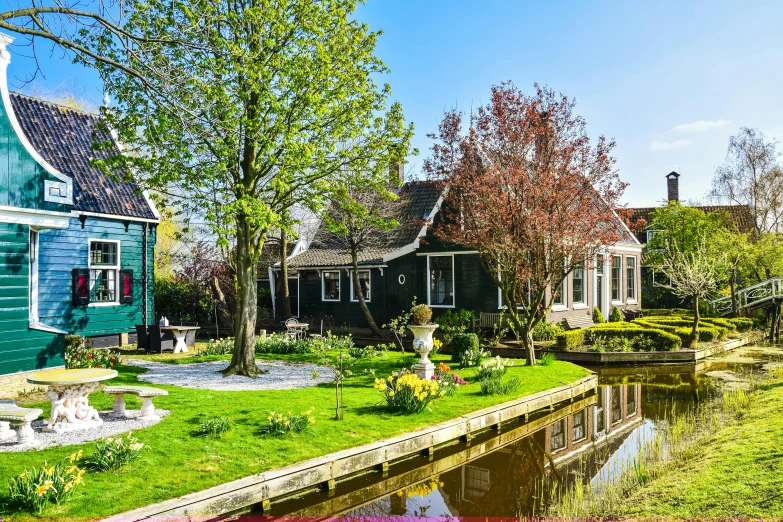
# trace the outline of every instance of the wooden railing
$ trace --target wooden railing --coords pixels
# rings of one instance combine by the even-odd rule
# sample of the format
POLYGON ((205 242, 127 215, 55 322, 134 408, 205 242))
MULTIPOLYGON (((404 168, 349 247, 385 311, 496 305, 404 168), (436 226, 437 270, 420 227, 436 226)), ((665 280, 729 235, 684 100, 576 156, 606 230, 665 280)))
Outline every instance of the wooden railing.
MULTIPOLYGON (((772 278, 755 285, 736 291, 737 309, 754 308, 758 308, 773 302, 777 299, 783 299, 783 278, 772 278)), ((717 314, 725 315, 732 312, 732 301, 731 294, 710 302, 717 314)))

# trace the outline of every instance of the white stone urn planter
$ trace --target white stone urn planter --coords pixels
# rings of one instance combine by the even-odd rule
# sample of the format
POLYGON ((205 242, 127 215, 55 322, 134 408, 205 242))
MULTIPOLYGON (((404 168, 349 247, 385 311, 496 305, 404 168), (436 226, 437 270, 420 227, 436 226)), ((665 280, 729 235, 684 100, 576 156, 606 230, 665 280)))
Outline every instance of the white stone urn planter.
POLYGON ((424 325, 409 325, 408 327, 414 335, 413 348, 422 358, 413 366, 413 370, 420 378, 430 380, 434 374, 435 365, 428 359, 428 354, 433 350, 433 334, 439 325, 435 324, 428 324, 424 325))

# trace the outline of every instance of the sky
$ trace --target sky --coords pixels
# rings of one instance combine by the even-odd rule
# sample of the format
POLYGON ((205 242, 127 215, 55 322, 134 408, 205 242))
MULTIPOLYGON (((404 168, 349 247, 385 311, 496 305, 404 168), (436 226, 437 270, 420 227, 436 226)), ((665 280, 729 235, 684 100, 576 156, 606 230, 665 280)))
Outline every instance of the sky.
MULTIPOLYGON (((425 135, 435 131, 444 111, 455 107, 466 112, 488 101, 491 86, 507 80, 531 93, 536 82, 577 99, 576 111, 586 119, 590 136, 604 135, 617 140, 615 154, 621 178, 630 184, 623 198, 629 206, 655 206, 666 198, 665 175, 674 170, 680 173, 680 198, 704 202, 716 167, 724 161, 729 138, 743 126, 754 127, 783 142, 783 29, 783 2, 605 2, 494 0, 368 0, 355 14, 373 30, 383 30, 376 53, 392 71, 379 80, 391 84, 393 99, 401 102, 407 119, 415 124, 414 146, 421 150, 418 157, 409 158, 408 171, 418 177, 432 142, 425 135)), ((33 61, 13 52, 9 75, 12 90, 36 93, 69 91, 98 105, 104 95, 97 75, 65 60, 57 50, 39 57, 45 75, 24 86, 20 80, 34 71, 33 61)))

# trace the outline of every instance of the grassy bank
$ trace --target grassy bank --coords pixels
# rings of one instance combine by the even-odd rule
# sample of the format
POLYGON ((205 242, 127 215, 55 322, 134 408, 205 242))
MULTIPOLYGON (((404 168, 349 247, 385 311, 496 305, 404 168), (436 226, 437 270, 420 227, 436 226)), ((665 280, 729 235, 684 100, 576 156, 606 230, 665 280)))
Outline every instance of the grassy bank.
POLYGON ((700 448, 681 465, 638 489, 617 505, 612 515, 690 517, 783 517, 783 410, 783 386, 779 383, 751 394, 751 400, 741 419, 728 424, 700 442, 700 448))
MULTIPOLYGON (((470 383, 461 388, 454 397, 440 399, 433 403, 432 411, 413 415, 391 415, 381 404, 381 395, 372 388, 373 377, 363 370, 373 368, 379 376, 386 376, 408 362, 402 354, 392 352, 379 359, 360 361, 354 369, 355 374, 346 380, 345 393, 346 409, 344 421, 334 421, 334 386, 327 384, 305 389, 279 391, 221 392, 162 386, 170 395, 156 399, 156 406, 173 412, 157 425, 136 433, 140 441, 149 446, 142 459, 114 473, 87 473, 84 487, 76 489, 72 499, 64 504, 47 508, 43 517, 59 520, 68 517, 95 518, 121 512, 210 487, 256 473, 422 428, 489 406, 572 382, 587 375, 587 370, 558 360, 548 366, 513 366, 508 373, 521 379, 522 387, 512 396, 483 396, 474 380, 474 368, 456 372, 470 383), (270 411, 300 413, 313 407, 316 420, 310 433, 297 436, 269 437, 258 434, 270 411), (200 438, 195 431, 202 420, 214 416, 229 417, 233 422, 233 429, 222 439, 200 438)), ((34 518, 23 513, 10 511, 6 480, 31 466, 40 466, 45 461, 52 465, 82 447, 87 458, 92 452, 93 443, 33 452, 0 454, 0 513, 3 517, 34 518)), ((121 365, 118 377, 110 382, 115 385, 137 383, 136 377, 145 369, 121 365)), ((103 411, 111 408, 112 398, 95 392, 90 403, 103 411)), ((313 355, 265 356, 290 361, 316 361, 313 355)), ((164 357, 172 362, 194 362, 194 357, 164 357)), ((130 409, 138 409, 140 403, 129 396, 126 400, 130 409)), ((49 403, 35 403, 48 415, 49 403)), ((447 361, 446 357, 433 357, 434 362, 447 361)))

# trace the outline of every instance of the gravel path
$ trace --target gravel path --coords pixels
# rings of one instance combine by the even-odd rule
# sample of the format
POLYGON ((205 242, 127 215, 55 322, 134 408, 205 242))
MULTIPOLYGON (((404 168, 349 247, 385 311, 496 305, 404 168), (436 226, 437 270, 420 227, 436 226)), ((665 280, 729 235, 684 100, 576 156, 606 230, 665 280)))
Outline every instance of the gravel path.
POLYGON ((148 369, 150 371, 138 376, 138 380, 154 384, 161 384, 178 386, 188 388, 222 391, 280 390, 311 387, 321 383, 333 382, 333 375, 327 367, 309 363, 290 363, 258 360, 257 364, 264 374, 255 379, 242 376, 223 377, 221 371, 228 367, 228 361, 222 361, 188 364, 169 364, 129 358, 124 360, 124 363, 148 369), (313 380, 313 371, 319 371, 319 376, 313 380))
MULTIPOLYGON (((127 410, 128 419, 124 416, 116 416, 110 411, 100 412, 100 417, 104 422, 102 426, 75 431, 60 433, 50 433, 41 431, 46 420, 37 420, 32 423, 36 438, 40 443, 37 449, 44 449, 49 447, 74 445, 131 431, 135 431, 155 425, 164 417, 169 415, 170 411, 155 408, 155 414, 160 418, 146 419, 139 419, 139 410, 127 410)), ((13 438, 0 440, 0 452, 10 452, 29 451, 36 448, 26 447, 15 447, 16 442, 15 435, 13 438)))

